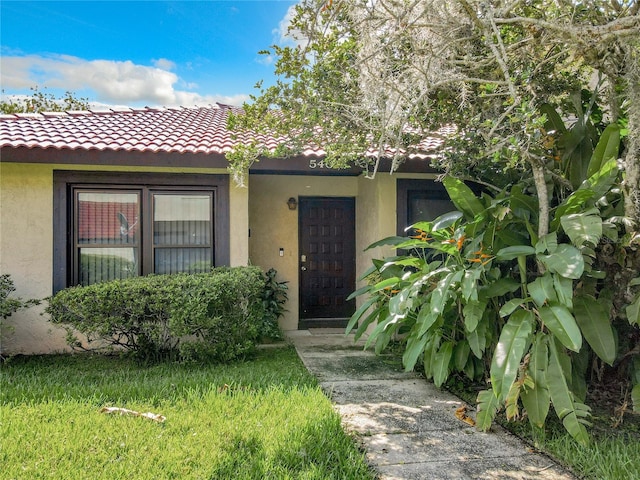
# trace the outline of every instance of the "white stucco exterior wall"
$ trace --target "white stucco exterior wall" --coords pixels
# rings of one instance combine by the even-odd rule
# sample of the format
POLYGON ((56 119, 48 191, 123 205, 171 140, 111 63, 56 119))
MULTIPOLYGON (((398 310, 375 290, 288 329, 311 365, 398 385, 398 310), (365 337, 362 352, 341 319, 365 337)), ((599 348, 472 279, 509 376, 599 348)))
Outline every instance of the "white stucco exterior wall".
POLYGON ((388 247, 378 247, 365 251, 370 244, 389 236, 396 235, 396 178, 388 174, 378 174, 375 179, 359 178, 359 194, 357 206, 357 215, 361 220, 358 226, 360 230, 357 247, 359 268, 357 273, 359 278, 370 266, 372 258, 382 258, 386 256, 393 255, 394 251, 388 247))
MULTIPOLYGON (((249 240, 248 236, 249 228, 249 188, 237 186, 231 179, 229 189, 230 201, 230 233, 229 231, 231 241, 230 246, 230 266, 247 266, 249 263, 249 240)), ((247 185, 250 180, 246 180, 247 185)))

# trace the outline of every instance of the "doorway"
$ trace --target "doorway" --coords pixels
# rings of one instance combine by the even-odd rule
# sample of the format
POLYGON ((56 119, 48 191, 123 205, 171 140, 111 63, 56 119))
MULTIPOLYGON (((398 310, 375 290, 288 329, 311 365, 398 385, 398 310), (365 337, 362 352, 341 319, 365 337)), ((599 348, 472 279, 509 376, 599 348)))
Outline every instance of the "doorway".
POLYGON ((350 197, 299 197, 299 266, 300 270, 299 329, 316 328, 344 328, 355 309, 355 300, 347 301, 347 297, 355 290, 355 199, 350 197))

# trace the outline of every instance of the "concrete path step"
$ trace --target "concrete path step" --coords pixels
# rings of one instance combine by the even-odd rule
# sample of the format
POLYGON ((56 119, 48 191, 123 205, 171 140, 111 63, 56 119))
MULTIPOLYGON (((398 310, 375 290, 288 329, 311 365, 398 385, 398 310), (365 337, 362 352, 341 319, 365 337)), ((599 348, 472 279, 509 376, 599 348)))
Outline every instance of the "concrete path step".
MULTIPOLYGON (((404 372, 398 360, 390 356, 377 356, 372 352, 363 350, 364 341, 354 342, 353 337, 344 335, 342 330, 319 329, 306 331, 289 332, 288 336, 308 370, 317 377, 323 390, 330 397, 346 428, 356 436, 366 453, 367 460, 378 473, 381 480, 516 479, 524 480, 537 479, 574 480, 574 476, 548 457, 531 449, 527 444, 497 425, 493 426, 490 432, 484 433, 456 418, 455 411, 466 403, 449 393, 442 391, 412 372, 404 372)), ((474 407, 467 405, 469 416, 474 417, 474 407)))

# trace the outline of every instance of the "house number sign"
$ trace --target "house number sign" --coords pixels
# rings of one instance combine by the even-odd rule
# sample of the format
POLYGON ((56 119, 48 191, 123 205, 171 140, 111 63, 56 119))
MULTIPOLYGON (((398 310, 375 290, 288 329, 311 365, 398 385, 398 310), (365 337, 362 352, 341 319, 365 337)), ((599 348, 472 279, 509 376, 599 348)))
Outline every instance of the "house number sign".
POLYGON ((310 159, 309 162, 309 168, 314 169, 319 168, 323 169, 324 168, 331 168, 322 160, 319 161, 315 159, 310 159))

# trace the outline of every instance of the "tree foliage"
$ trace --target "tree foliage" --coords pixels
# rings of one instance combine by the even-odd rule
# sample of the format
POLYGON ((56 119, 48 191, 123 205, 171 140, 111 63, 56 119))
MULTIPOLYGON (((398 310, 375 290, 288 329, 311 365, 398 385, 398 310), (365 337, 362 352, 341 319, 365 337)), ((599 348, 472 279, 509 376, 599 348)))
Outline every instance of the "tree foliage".
MULTIPOLYGON (((524 177, 535 178, 538 198, 546 199, 544 175, 556 173, 544 141, 547 134, 542 106, 547 103, 559 109, 563 118, 572 117, 585 109, 579 92, 595 83, 597 96, 607 99, 607 113, 615 124, 624 115, 630 131, 638 131, 638 102, 629 101, 639 95, 638 51, 640 47, 640 21, 636 2, 540 0, 529 1, 431 0, 378 0, 374 2, 305 0, 298 7, 290 29, 300 46, 272 47, 280 80, 245 105, 245 114, 232 119, 232 128, 262 129, 288 136, 277 155, 298 150, 312 141, 326 148, 328 164, 338 168, 354 163, 363 165, 374 176, 381 156, 392 156, 396 169, 422 135, 448 123, 458 125, 461 132, 449 141, 449 155, 441 159, 440 166, 455 175, 471 172, 475 177, 495 183, 504 171, 510 180, 516 166, 524 177), (373 146, 378 155, 364 155, 373 146)), ((627 151, 627 198, 627 217, 640 219, 637 135, 628 135, 635 143, 627 151)), ((259 144, 242 155, 232 155, 232 169, 245 170, 251 162, 268 152, 259 144)), ((544 210, 540 230, 546 227, 544 210)))
POLYGON ((283 139, 276 153, 257 142, 229 154, 230 168, 240 182, 251 164, 264 155, 287 155, 312 142, 327 150, 325 163, 337 169, 355 163, 374 177, 383 157, 391 158, 394 171, 425 137, 445 126, 456 126, 435 164, 445 173, 444 184, 458 211, 416 226, 418 235, 385 239, 371 246, 391 245, 412 253, 376 261, 365 277, 368 284, 353 294, 367 296, 349 323, 359 337, 369 328, 369 343, 381 351, 397 331, 406 333, 405 368, 423 364, 426 375, 441 386, 454 371, 478 379, 489 378, 491 387, 478 395, 478 423, 487 429, 500 407, 513 419, 525 411, 532 423, 543 426, 551 406, 573 437, 586 443, 589 408, 584 404, 588 361, 635 379, 632 397, 640 409, 639 352, 640 258, 640 4, 634 1, 570 0, 305 0, 298 5, 290 30, 298 46, 274 46, 278 83, 259 92, 230 123, 231 128, 268 132, 283 139), (460 179, 476 179, 493 188, 478 199, 460 179))
POLYGON ((28 97, 14 96, 0 100, 0 112, 5 114, 26 113, 59 112, 82 110, 89 110, 90 106, 87 98, 78 98, 74 93, 67 91, 62 97, 58 98, 54 94, 40 91, 37 86, 31 88, 32 92, 28 97))

